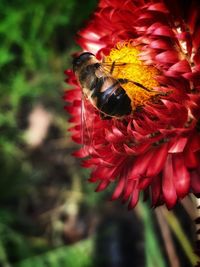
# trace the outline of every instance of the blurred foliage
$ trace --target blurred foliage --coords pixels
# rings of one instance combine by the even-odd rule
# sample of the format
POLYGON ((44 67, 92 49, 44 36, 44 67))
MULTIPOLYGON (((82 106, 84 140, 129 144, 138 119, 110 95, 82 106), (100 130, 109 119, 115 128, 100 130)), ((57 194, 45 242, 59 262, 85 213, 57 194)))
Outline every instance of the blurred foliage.
MULTIPOLYGON (((155 213, 145 206, 141 206, 134 212, 127 212, 126 208, 106 201, 107 193, 95 194, 85 181, 88 176, 88 172, 81 170, 78 166, 78 161, 71 157, 71 152, 75 150, 75 145, 70 142, 69 136, 66 132, 67 124, 67 116, 63 108, 62 96, 64 89, 67 85, 63 82, 65 78, 63 72, 71 65, 71 54, 78 49, 74 41, 75 34, 96 7, 96 1, 62 0, 58 1, 48 0, 39 1, 35 0, 26 1, 18 0, 0 0, 0 7, 0 65, 1 69, 0 76, 0 167, 1 171, 0 180, 0 267, 7 267, 44 267, 56 267, 60 266, 73 267, 117 267, 128 266, 144 267, 147 260, 147 266, 160 266, 165 266, 163 243, 160 242, 159 231, 155 231, 155 213), (39 143, 33 143, 34 139, 42 129, 39 143), (36 124, 37 131, 32 130, 36 124)), ((180 254, 182 258, 181 267, 190 266, 188 259, 180 254)), ((184 222, 189 221, 184 218, 184 222)))
MULTIPOLYGON (((0 266, 10 266, 16 262, 23 262, 16 266, 29 266, 29 260, 26 265, 22 260, 47 251, 65 243, 60 241, 55 242, 56 237, 49 237, 56 230, 47 230, 51 216, 43 221, 39 216, 52 207, 62 205, 65 201, 65 189, 70 190, 67 186, 71 185, 70 173, 73 167, 73 160, 64 168, 64 164, 72 149, 72 145, 60 144, 66 134, 66 115, 63 110, 62 98, 64 85, 64 70, 71 65, 70 54, 76 49, 74 41, 75 34, 83 20, 87 19, 89 15, 96 6, 96 0, 87 0, 87 8, 83 8, 84 4, 77 0, 62 0, 57 2, 52 0, 37 1, 33 0, 28 1, 14 0, 8 1, 0 0, 0 16, 1 20, 0 27, 0 65, 1 69, 0 76, 0 107, 1 111, 0 118, 0 166, 1 170, 0 185, 0 266), (39 147, 32 149, 26 144, 26 132, 29 126, 29 116, 34 108, 38 103, 53 116, 48 134, 43 144, 39 147), (60 179, 52 193, 55 182, 57 175, 60 179), (57 199, 58 191, 61 196, 63 191, 62 199, 57 199), (49 160, 51 152, 53 154, 49 160), (45 201, 50 201, 49 205, 45 201)), ((73 250, 66 249, 66 253, 71 255, 67 265, 74 266, 83 266, 73 259, 75 258, 73 250), (73 265, 69 262, 74 261, 73 265)), ((65 248, 60 248, 55 253, 62 262, 60 255, 65 254, 65 248)), ((41 257, 45 261, 47 257, 55 262, 57 258, 48 253, 41 257)), ((81 246, 87 247, 89 243, 85 241, 81 246)), ((49 266, 41 263, 36 266, 49 266)), ((87 256, 83 253, 82 261, 87 256)), ((85 260, 84 266, 89 266, 85 260)), ((39 262, 37 258, 33 260, 39 262)))
POLYGON ((70 247, 71 246, 66 246, 55 249, 54 250, 25 260, 13 266, 18 267, 36 267, 34 266, 41 267, 47 267, 45 266, 54 267, 68 266, 73 267, 81 267, 88 266, 86 267, 92 266, 92 260, 91 256, 93 244, 92 240, 85 240, 87 241, 82 241, 70 247))

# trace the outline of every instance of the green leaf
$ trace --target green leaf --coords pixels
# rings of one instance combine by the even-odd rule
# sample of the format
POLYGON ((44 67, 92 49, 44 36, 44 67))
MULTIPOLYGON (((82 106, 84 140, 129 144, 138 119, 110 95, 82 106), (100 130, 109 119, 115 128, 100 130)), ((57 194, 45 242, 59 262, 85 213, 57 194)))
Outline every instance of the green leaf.
POLYGON ((92 257, 93 239, 86 239, 88 240, 81 241, 73 245, 69 246, 65 246, 58 248, 52 250, 43 254, 30 258, 27 259, 17 263, 18 264, 14 264, 14 267, 36 267, 34 266, 41 267, 64 267, 62 266, 71 267, 92 267, 92 257))
POLYGON ((140 209, 142 217, 143 217, 143 221, 145 229, 145 249, 146 255, 147 267, 167 267, 162 254, 160 244, 159 244, 153 223, 153 216, 155 216, 155 214, 150 210, 149 206, 141 201, 140 200, 139 206, 140 204, 140 209))
POLYGON ((0 67, 2 67, 4 65, 9 63, 10 62, 14 59, 14 56, 9 52, 7 48, 3 47, 1 48, 0 49, 0 67))

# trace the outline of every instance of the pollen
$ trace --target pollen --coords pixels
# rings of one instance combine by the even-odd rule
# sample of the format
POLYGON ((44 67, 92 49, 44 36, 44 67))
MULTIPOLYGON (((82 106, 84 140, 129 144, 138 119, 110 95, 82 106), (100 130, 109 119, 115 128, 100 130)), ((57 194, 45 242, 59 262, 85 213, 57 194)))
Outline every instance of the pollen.
POLYGON ((160 94, 155 88, 159 85, 155 77, 159 75, 159 71, 155 67, 151 65, 147 65, 139 58, 141 51, 140 46, 134 46, 131 41, 126 41, 128 42, 119 43, 113 48, 111 50, 109 55, 105 57, 105 61, 104 62, 108 63, 113 66, 112 75, 115 79, 124 79, 128 81, 122 85, 127 94, 131 100, 132 109, 135 110, 138 106, 143 106, 150 101, 160 94))

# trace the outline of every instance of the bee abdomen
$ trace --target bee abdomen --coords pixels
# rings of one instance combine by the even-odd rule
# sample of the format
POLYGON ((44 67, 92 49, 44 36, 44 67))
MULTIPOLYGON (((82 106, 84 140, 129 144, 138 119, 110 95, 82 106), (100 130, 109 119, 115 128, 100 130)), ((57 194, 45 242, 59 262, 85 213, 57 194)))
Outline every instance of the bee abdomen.
POLYGON ((105 91, 101 93, 100 91, 98 98, 97 99, 97 106, 102 112, 111 116, 121 116, 130 114, 132 110, 131 104, 131 100, 130 99, 123 88, 117 83, 115 84, 113 84, 113 86, 109 88, 105 91), (115 90, 114 89, 115 86, 118 86, 115 90))

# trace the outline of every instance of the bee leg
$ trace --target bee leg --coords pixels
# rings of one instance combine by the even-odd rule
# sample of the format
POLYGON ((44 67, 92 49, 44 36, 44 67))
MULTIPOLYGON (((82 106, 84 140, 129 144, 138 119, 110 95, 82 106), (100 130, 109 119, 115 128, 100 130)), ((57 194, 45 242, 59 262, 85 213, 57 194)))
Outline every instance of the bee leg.
POLYGON ((100 111, 100 116, 102 120, 106 120, 111 119, 111 117, 106 115, 107 114, 105 114, 101 112, 100 111))
POLYGON ((118 79, 118 82, 122 84, 124 84, 130 82, 131 82, 137 86, 147 91, 151 92, 152 90, 144 86, 140 83, 132 81, 133 80, 123 79, 118 79))
POLYGON ((113 61, 110 69, 110 74, 112 74, 114 70, 115 66, 115 61, 113 61))
POLYGON ((129 81, 131 80, 121 78, 116 80, 121 84, 124 84, 132 81, 129 81))
POLYGON ((124 63, 122 62, 116 63, 116 61, 113 61, 110 69, 110 74, 112 74, 116 66, 123 66, 127 64, 128 63, 124 63))

